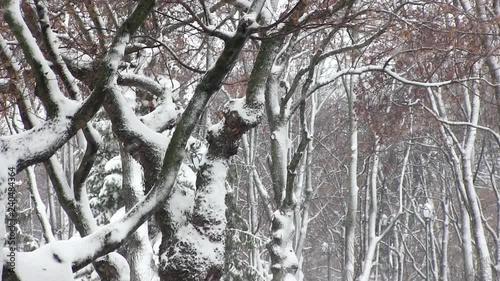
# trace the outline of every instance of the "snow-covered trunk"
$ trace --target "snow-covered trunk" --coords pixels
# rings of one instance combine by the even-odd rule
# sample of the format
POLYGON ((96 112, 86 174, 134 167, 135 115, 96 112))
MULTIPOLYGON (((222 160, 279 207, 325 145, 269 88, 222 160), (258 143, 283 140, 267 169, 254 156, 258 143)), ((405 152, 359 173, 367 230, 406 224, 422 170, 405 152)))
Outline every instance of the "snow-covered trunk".
MULTIPOLYGON (((168 249, 163 249, 162 258, 167 263, 161 266, 159 274, 163 281, 168 280, 217 280, 221 279, 224 263, 224 233, 226 226, 225 209, 226 181, 229 159, 237 153, 241 136, 259 123, 263 110, 263 86, 272 65, 273 59, 268 57, 276 54, 272 49, 266 49, 266 44, 262 44, 248 83, 247 94, 245 98, 237 100, 231 100, 224 111, 224 120, 211 127, 207 135, 209 146, 205 164, 202 165, 197 175, 195 200, 193 211, 186 224, 182 226, 176 231, 173 241, 168 249)), ((208 91, 209 97, 218 90, 224 77, 230 72, 248 36, 246 23, 241 23, 236 34, 231 40, 226 42, 225 48, 215 64, 207 73, 197 87, 196 91, 208 91)))
POLYGON ((67 237, 65 237, 66 229, 66 213, 65 213, 63 208, 61 207, 59 208, 58 209, 58 219, 59 217, 58 224, 58 228, 60 240, 70 239, 67 237))
MULTIPOLYGON (((462 254, 464 265, 464 276, 465 276, 464 280, 469 281, 475 281, 474 260, 474 255, 472 243, 472 237, 470 225, 470 219, 469 214, 466 208, 462 206, 461 211, 461 219, 462 225, 461 229, 462 243, 462 254)), ((467 203, 462 200, 459 200, 465 205, 467 203)))
POLYGON ((496 281, 500 281, 500 238, 499 233, 500 235, 500 197, 497 197, 497 210, 499 210, 497 214, 497 229, 496 246, 496 258, 494 267, 496 272, 496 281))
POLYGON ((167 263, 160 270, 160 276, 163 281, 177 280, 219 280, 222 276, 224 264, 224 249, 226 222, 225 206, 226 188, 226 181, 230 157, 237 153, 240 137, 255 124, 240 115, 242 109, 237 107, 238 103, 230 102, 225 113, 225 120, 209 129, 207 138, 209 145, 206 161, 201 167, 197 175, 194 208, 185 225, 180 226, 175 233, 168 249, 161 258, 167 263))
POLYGON ((429 231, 429 244, 431 256, 429 261, 429 265, 431 269, 431 276, 433 276, 433 280, 438 280, 439 278, 438 261, 436 249, 436 244, 435 242, 436 240, 434 228, 432 223, 428 223, 429 231))
MULTIPOLYGON (((390 280, 403 281, 404 269, 405 269, 404 264, 405 266, 405 254, 404 243, 400 240, 403 240, 407 235, 406 230, 404 230, 398 229, 398 231, 394 233, 394 243, 395 247, 396 255, 398 258, 397 262, 395 263, 395 267, 393 276, 395 276, 390 280)), ((407 217, 407 215, 404 216, 407 217)))
POLYGON ((358 206, 358 195, 357 174, 358 148, 358 131, 357 116, 355 111, 356 95, 352 90, 348 90, 347 92, 349 115, 350 153, 350 158, 348 176, 349 185, 348 186, 347 212, 344 223, 345 229, 344 252, 343 281, 350 281, 354 280, 355 250, 355 243, 356 221, 358 206))
MULTIPOLYGON (((474 281, 476 275, 474 267, 474 253, 472 243, 471 219, 467 208, 468 203, 465 184, 463 179, 460 159, 454 147, 453 139, 450 130, 444 126, 446 125, 442 123, 439 126, 439 132, 443 140, 445 149, 448 155, 449 163, 452 169, 455 186, 459 195, 461 204, 461 218, 462 254, 464 265, 464 275, 466 281, 474 281)), ((428 95, 433 111, 439 113, 439 115, 446 119, 447 116, 439 90, 436 93, 429 89, 428 90, 428 95)))
POLYGON ((440 269, 440 276, 439 281, 448 281, 448 251, 449 229, 449 202, 447 194, 448 193, 447 188, 443 188, 442 195, 442 207, 443 211, 442 232, 441 246, 440 269))
MULTIPOLYGON (((310 206, 314 191, 312 181, 313 177, 312 170, 312 165, 314 144, 312 138, 308 144, 305 160, 305 179, 304 198, 302 204, 302 213, 298 243, 296 247, 297 258, 299 262, 298 267, 297 274, 296 278, 300 281, 302 277, 303 253, 304 248, 307 237, 307 232, 309 224, 310 214, 310 206)), ((310 119, 309 133, 312 137, 314 134, 314 126, 316 118, 317 110, 316 94, 312 94, 312 107, 310 119)))
POLYGON ((170 248, 167 254, 168 258, 168 264, 160 273, 162 280, 219 280, 222 275, 222 271, 224 263, 224 231, 226 227, 225 207, 225 200, 226 190, 225 183, 228 167, 228 160, 216 158, 212 155, 207 155, 206 163, 202 166, 199 172, 196 186, 195 205, 194 209, 188 222, 185 226, 181 226, 176 233, 174 239, 178 243, 170 248))
POLYGON ((295 276, 298 266, 298 261, 293 249, 294 244, 295 226, 295 202, 292 190, 287 190, 288 138, 288 124, 286 118, 279 115, 278 88, 279 73, 271 73, 267 80, 266 93, 266 104, 271 134, 271 175, 275 202, 279 209, 273 213, 270 242, 266 245, 271 258, 271 269, 273 276, 272 281, 295 280, 295 276))
MULTIPOLYGON (((152 265, 151 267, 153 253, 151 245, 149 242, 148 231, 148 222, 146 221, 141 227, 127 239, 121 248, 120 251, 127 261, 130 268, 130 279, 134 281, 149 281, 153 278, 152 265)), ((123 195, 126 211, 130 210, 134 205, 144 198, 143 183, 143 176, 141 166, 121 147, 122 172, 123 176, 122 185, 123 195)))
POLYGON ((373 267, 373 261, 377 246, 380 240, 380 236, 377 236, 377 229, 376 225, 378 209, 377 184, 377 180, 379 161, 380 148, 379 137, 375 135, 375 143, 374 147, 375 153, 373 158, 373 162, 372 169, 370 177, 370 192, 369 196, 370 200, 370 209, 368 221, 368 247, 366 250, 366 254, 365 259, 362 264, 361 274, 358 280, 361 281, 368 281, 370 276, 372 265, 373 267))
POLYGON ((293 250, 293 237, 295 232, 294 221, 294 210, 293 206, 283 205, 279 210, 274 213, 271 229, 271 239, 267 246, 271 259, 271 270, 273 274, 273 281, 297 280, 294 277, 298 267, 298 262, 295 254, 293 250))
MULTIPOLYGON (((494 266, 496 273, 496 281, 500 281, 500 192, 498 188, 495 176, 496 170, 497 169, 494 169, 490 170, 490 180, 495 192, 496 200, 497 213, 496 224, 497 222, 496 231, 496 240, 495 238, 496 248, 495 264, 494 266)), ((496 160, 500 162, 500 159, 496 160)))
MULTIPOLYGON (((473 158, 477 129, 472 126, 467 126, 465 133, 464 145, 460 149, 460 157, 458 161, 452 161, 456 175, 458 179, 465 190, 465 197, 468 204, 471 222, 472 222, 473 231, 472 232, 478 257, 478 263, 479 267, 478 274, 483 281, 491 281, 493 277, 491 263, 490 255, 482 219, 481 209, 479 204, 479 200, 474 183, 473 168, 473 158)), ((478 125, 480 109, 480 102, 481 98, 479 92, 473 93, 468 93, 469 89, 464 89, 464 100, 466 105, 471 104, 468 107, 467 118, 472 125, 478 125)), ((440 105, 441 112, 445 112, 442 101, 439 97, 437 100, 440 105)), ((448 134, 453 134, 448 129, 448 134)))
POLYGON ((47 191, 47 198, 49 209, 49 217, 50 221, 51 229, 55 231, 56 229, 56 209, 54 200, 54 196, 52 187, 49 176, 47 179, 46 183, 47 191))
MULTIPOLYGON (((74 156, 74 140, 72 137, 64 147, 63 145, 63 153, 66 152, 66 156, 64 158, 64 165, 66 178, 69 179, 68 182, 69 185, 71 190, 74 190, 74 181, 72 180, 74 172, 75 172, 74 165, 75 161, 74 156)), ((68 232, 68 239, 72 237, 74 233, 74 228, 73 224, 69 218, 68 219, 68 224, 67 222, 68 232)))
MULTIPOLYGON (((479 274, 481 280, 485 281, 489 281, 493 280, 493 276, 491 266, 490 254, 482 220, 481 209, 479 203, 479 199, 475 188, 473 176, 473 166, 472 162, 473 158, 473 152, 477 129, 473 127, 468 127, 465 147, 461 159, 462 163, 463 179, 465 185, 471 216, 476 249, 478 254, 479 274)), ((478 94, 473 94, 472 114, 471 123, 477 125, 479 117, 479 106, 480 98, 478 94)))
MULTIPOLYGON (((248 196, 249 212, 249 229, 252 234, 257 234, 259 227, 259 208, 258 193, 255 184, 252 167, 255 165, 256 132, 255 129, 251 129, 243 138, 245 154, 245 158, 246 164, 248 168, 248 188, 247 192, 248 196)), ((262 269, 260 258, 260 250, 257 244, 252 242, 250 252, 250 258, 249 263, 251 267, 259 271, 262 269)), ((258 275, 265 275, 259 272, 258 275)))
POLYGON ((266 91, 266 105, 271 133, 271 171, 275 200, 278 210, 274 212, 272 223, 270 240, 267 245, 268 250, 271 258, 271 269, 274 281, 292 280, 296 280, 295 276, 298 268, 298 261, 294 249, 295 223, 298 205, 296 195, 297 191, 295 187, 298 186, 295 179, 300 162, 302 162, 303 155, 311 138, 307 129, 307 125, 305 119, 305 105, 307 89, 310 82, 306 82, 303 87, 301 97, 299 102, 300 112, 300 123, 302 131, 300 142, 293 153, 290 153, 291 160, 288 159, 289 152, 288 127, 290 117, 287 112, 287 104, 281 103, 281 108, 279 105, 278 79, 281 73, 279 70, 271 73, 267 80, 266 91))
MULTIPOLYGON (((272 182, 275 200, 279 206, 285 198, 286 177, 287 173, 286 171, 288 159, 288 124, 283 120, 277 120, 273 122, 270 122, 271 138, 271 171, 272 182)), ((276 88, 272 90, 277 92, 277 78, 274 78, 276 83, 276 88)), ((273 80, 273 78, 269 78, 269 80, 273 80)))
POLYGON ((297 256, 298 264, 298 269, 296 275, 297 281, 302 281, 304 276, 303 275, 304 249, 307 239, 308 230, 310 217, 310 209, 311 201, 313 196, 312 179, 311 162, 308 162, 312 153, 312 147, 310 143, 308 146, 308 151, 304 154, 306 154, 306 158, 305 162, 307 166, 306 165, 305 172, 305 182, 304 195, 303 200, 301 206, 302 211, 299 214, 300 223, 300 227, 297 227, 298 233, 297 232, 298 240, 295 250, 297 256))
MULTIPOLYGON (((497 180, 497 165, 492 165, 487 161, 485 161, 486 167, 488 168, 489 178, 492 187, 496 198, 496 207, 497 211, 496 218, 496 229, 491 228, 490 231, 494 233, 496 251, 495 254, 495 258, 493 267, 495 271, 496 275, 496 281, 500 281, 500 191, 498 187, 497 180)), ((500 164, 500 157, 499 159, 495 159, 492 161, 497 161, 498 164, 500 164)))
MULTIPOLYGON (((469 201, 476 248, 479 259, 479 273, 481 280, 486 281, 493 280, 493 276, 489 251, 481 217, 481 212, 476 191, 474 185, 472 164, 474 144, 476 137, 476 128, 469 126, 467 129, 465 145, 462 155, 462 161, 463 179, 465 183, 468 200, 469 201)), ((499 9, 496 9, 487 11, 489 8, 484 0, 477 0, 474 10, 469 0, 460 0, 463 7, 468 13, 475 11, 477 15, 481 20, 480 27, 483 31, 482 44, 489 55, 486 58, 486 65, 489 69, 493 83, 497 84, 500 80, 500 71, 497 57, 491 55, 492 47, 493 46, 489 28, 486 24, 489 20, 487 15, 491 12, 498 16, 499 9)), ((473 125, 477 125, 479 118, 480 98, 478 93, 473 93, 472 102, 472 110, 468 113, 470 117, 470 121, 473 125)), ((496 100, 497 110, 500 113, 500 87, 496 86, 494 88, 496 100)), ((496 24, 490 26, 497 28, 496 24)))
MULTIPOLYGON (((465 194, 465 187, 463 182, 461 179, 461 175, 460 164, 456 153, 449 143, 447 143, 446 148, 451 156, 450 159, 450 165, 452 166, 454 182, 458 190, 457 191, 461 208, 460 207, 461 233, 461 242, 462 256, 464 264, 464 276, 466 281, 474 281, 476 275, 474 265, 474 256, 475 256, 473 248, 471 225, 471 221, 468 209, 467 208, 467 200, 465 194)), ((439 130, 443 136, 445 130, 442 126, 439 130)))
MULTIPOLYGON (((493 54, 495 44, 494 42, 495 38, 493 34, 498 34, 500 26, 493 24, 489 24, 492 18, 497 18, 500 17, 500 11, 498 3, 495 1, 494 7, 488 6, 484 0, 477 0, 475 12, 480 19, 479 26, 482 31, 481 42, 485 50, 485 54, 487 54, 485 62, 488 68, 491 79, 494 86, 495 100, 496 101, 497 113, 500 114, 500 86, 498 86, 500 82, 500 66, 498 57, 493 54), (488 15, 492 17, 488 19, 488 15)), ((468 0, 462 0, 462 5, 470 12, 472 12, 472 6, 468 0)), ((498 125, 500 129, 500 122, 498 125)), ((488 1, 488 4, 492 2, 488 1)))

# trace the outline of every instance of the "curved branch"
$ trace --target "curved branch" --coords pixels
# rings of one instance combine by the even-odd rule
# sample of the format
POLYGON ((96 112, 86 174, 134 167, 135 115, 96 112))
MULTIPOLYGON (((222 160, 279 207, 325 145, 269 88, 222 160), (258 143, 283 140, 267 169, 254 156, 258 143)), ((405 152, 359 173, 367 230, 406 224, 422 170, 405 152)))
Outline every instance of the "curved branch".
POLYGON ((118 31, 107 55, 100 65, 95 88, 90 97, 86 99, 80 107, 74 105, 64 101, 76 102, 69 100, 63 96, 58 87, 56 77, 41 54, 32 37, 28 36, 26 24, 20 21, 21 17, 20 10, 14 6, 19 0, 11 0, 6 2, 6 16, 9 20, 13 30, 18 33, 21 39, 31 38, 23 43, 23 50, 35 65, 41 66, 37 71, 44 70, 44 73, 38 73, 42 82, 49 80, 48 84, 41 83, 45 90, 52 89, 51 95, 45 96, 50 106, 58 106, 63 105, 64 112, 29 130, 14 136, 0 137, 0 153, 4 156, 16 160, 16 167, 18 172, 31 165, 48 159, 80 129, 86 126, 88 121, 92 118, 101 106, 105 96, 106 88, 113 84, 125 46, 133 32, 137 30, 154 5, 154 0, 144 0, 140 2, 118 31), (45 137, 44 142, 35 141, 41 134, 45 137))
POLYGON ((163 97, 165 93, 165 88, 158 83, 152 79, 142 75, 133 74, 129 73, 119 74, 117 81, 118 85, 127 86, 138 87, 147 91, 157 97, 163 97))
POLYGON ((420 103, 423 108, 429 113, 438 121, 445 124, 449 125, 458 126, 467 126, 482 130, 487 132, 491 134, 494 138, 498 145, 500 146, 500 134, 496 132, 490 128, 483 126, 474 124, 470 122, 456 121, 451 121, 441 118, 432 110, 426 106, 422 103, 420 103))

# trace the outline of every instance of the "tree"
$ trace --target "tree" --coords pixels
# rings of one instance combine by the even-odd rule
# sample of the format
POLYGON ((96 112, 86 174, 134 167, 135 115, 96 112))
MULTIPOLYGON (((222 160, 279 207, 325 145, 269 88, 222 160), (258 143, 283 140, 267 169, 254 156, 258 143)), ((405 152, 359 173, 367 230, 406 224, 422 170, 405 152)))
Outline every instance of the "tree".
POLYGON ((326 280, 349 280, 492 279, 498 277, 491 245, 499 249, 498 200, 498 105, 495 65, 496 4, 476 2, 312 1, 239 0, 219 1, 82 1, 3 1, 5 23, 0 26, 1 157, 0 192, 1 216, 12 218, 14 200, 23 219, 0 230, 7 237, 3 245, 19 245, 7 251, 17 262, 3 265, 3 277, 14 280, 67 280, 75 277, 108 280, 326 280), (422 218, 421 208, 432 203, 436 209, 434 219, 422 218))

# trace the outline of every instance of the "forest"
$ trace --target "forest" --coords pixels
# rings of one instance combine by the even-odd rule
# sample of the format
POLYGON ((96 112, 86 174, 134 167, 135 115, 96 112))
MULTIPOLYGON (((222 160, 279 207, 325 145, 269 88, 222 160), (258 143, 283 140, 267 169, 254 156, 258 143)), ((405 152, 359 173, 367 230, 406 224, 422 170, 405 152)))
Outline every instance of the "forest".
POLYGON ((0 219, 0 244, 3 250, 2 280, 17 281, 333 281, 500 280, 500 0, 115 0, 0 0, 0 219))

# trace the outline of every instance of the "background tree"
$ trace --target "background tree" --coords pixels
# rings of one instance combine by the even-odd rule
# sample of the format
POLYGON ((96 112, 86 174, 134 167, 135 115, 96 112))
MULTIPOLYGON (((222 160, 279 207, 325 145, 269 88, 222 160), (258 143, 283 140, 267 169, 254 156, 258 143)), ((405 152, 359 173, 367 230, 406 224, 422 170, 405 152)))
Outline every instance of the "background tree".
POLYGON ((4 1, 0 32, 1 156, 0 179, 2 207, 11 195, 17 197, 19 221, 16 227, 17 263, 14 273, 4 264, 4 279, 37 280, 99 279, 104 280, 287 280, 399 280, 498 279, 499 254, 498 151, 499 147, 496 45, 498 4, 479 1, 429 1, 425 2, 363 1, 146 1, 133 2, 84 1, 80 3, 60 1, 4 1), (434 205, 434 216, 430 221, 422 217, 422 206, 434 205), (8 180, 13 170, 18 174, 15 182, 8 180), (16 194, 7 192, 14 185, 16 194))

